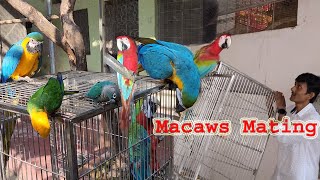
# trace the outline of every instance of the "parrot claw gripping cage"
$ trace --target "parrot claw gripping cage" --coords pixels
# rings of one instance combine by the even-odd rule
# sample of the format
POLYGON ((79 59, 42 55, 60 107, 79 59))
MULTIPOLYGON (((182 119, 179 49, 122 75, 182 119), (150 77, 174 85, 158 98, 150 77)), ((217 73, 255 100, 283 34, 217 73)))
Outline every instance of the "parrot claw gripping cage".
MULTIPOLYGON (((9 143, 0 136, 0 179, 26 179, 30 180, 45 179, 131 179, 129 153, 130 149, 144 141, 140 141, 128 148, 128 137, 121 134, 118 124, 118 119, 121 109, 120 104, 96 103, 84 96, 95 82, 108 80, 116 82, 116 74, 97 73, 77 71, 63 73, 65 90, 76 90, 80 93, 65 96, 60 109, 50 120, 51 128, 49 137, 45 139, 41 138, 32 127, 30 119, 26 109, 26 105, 30 97, 36 90, 47 82, 50 76, 44 76, 35 79, 35 82, 16 82, 4 84, 0 84, 0 116, 1 134, 9 133, 9 127, 15 127, 9 143)), ((147 77, 137 77, 135 95, 135 101, 142 99, 157 99, 157 108, 155 114, 156 117, 160 117, 173 118, 172 107, 175 103, 172 99, 174 92, 166 89, 166 86, 158 81, 155 81, 147 77)), ((158 163, 158 167, 151 169, 151 173, 149 179, 164 179, 165 176, 170 177, 171 164, 173 155, 173 137, 166 137, 158 143, 155 151, 158 163)))

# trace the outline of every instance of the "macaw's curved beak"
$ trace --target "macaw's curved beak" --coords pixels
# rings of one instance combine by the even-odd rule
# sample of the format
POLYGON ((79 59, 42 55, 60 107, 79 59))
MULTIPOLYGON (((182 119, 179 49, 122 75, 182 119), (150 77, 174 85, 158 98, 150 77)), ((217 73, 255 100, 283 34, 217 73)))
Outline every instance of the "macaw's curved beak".
POLYGON ((39 43, 35 46, 35 50, 38 52, 42 51, 43 47, 43 42, 37 42, 39 43))
POLYGON ((223 43, 221 47, 224 49, 227 48, 228 49, 229 48, 228 45, 228 39, 226 39, 224 43, 223 43))
POLYGON ((116 102, 117 101, 113 99, 109 99, 111 100, 107 101, 107 104, 115 104, 116 102))
POLYGON ((128 46, 126 44, 122 42, 122 50, 127 50, 128 48, 128 46))
POLYGON ((128 49, 128 47, 125 42, 121 39, 117 39, 117 46, 119 51, 123 51, 128 49))

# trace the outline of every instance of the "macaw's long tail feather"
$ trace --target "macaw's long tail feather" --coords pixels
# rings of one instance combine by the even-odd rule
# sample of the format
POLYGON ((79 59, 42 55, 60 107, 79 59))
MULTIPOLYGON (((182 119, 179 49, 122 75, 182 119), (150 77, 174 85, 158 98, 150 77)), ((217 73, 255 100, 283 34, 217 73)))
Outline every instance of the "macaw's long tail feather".
POLYGON ((133 169, 132 174, 134 178, 134 180, 143 180, 149 178, 151 176, 151 172, 149 164, 145 161, 142 161, 138 163, 134 163, 133 165, 133 169))
POLYGON ((5 117, 5 121, 2 125, 1 131, 2 135, 2 143, 3 152, 5 153, 3 156, 3 167, 6 168, 6 165, 9 159, 9 153, 11 145, 11 138, 14 132, 14 131, 16 124, 16 119, 17 121, 18 117, 10 117, 10 115, 5 113, 4 115, 5 117), (5 155, 6 154, 8 155, 5 155))
POLYGON ((120 79, 125 81, 120 81, 120 83, 118 83, 120 87, 121 97, 122 106, 122 110, 120 116, 120 120, 119 125, 122 132, 125 135, 129 127, 129 121, 131 110, 131 106, 133 103, 133 96, 135 89, 135 85, 133 81, 125 79, 120 79))
POLYGON ((150 137, 151 141, 150 156, 150 164, 151 170, 155 171, 159 169, 159 162, 158 164, 156 153, 157 147, 160 141, 157 136, 152 135, 153 133, 153 127, 152 118, 148 119, 143 112, 142 110, 137 116, 137 123, 141 125, 147 132, 150 137))
POLYGON ((34 110, 30 113, 31 123, 33 127, 39 135, 43 138, 49 137, 48 136, 50 132, 50 124, 47 113, 43 111, 38 111, 34 110))
POLYGON ((122 98, 122 109, 120 115, 120 120, 119 125, 122 132, 122 133, 127 134, 124 132, 126 132, 129 126, 130 113, 131 111, 132 98, 133 90, 132 93, 130 95, 128 100, 123 100, 122 98))
POLYGON ((157 159, 157 153, 156 155, 157 148, 159 141, 157 137, 153 135, 152 137, 151 135, 151 157, 150 157, 151 159, 150 164, 151 168, 153 171, 157 171, 160 167, 159 163, 157 159))
POLYGON ((128 120, 129 122, 130 110, 130 101, 125 101, 122 105, 122 109, 120 115, 120 121, 119 125, 121 130, 123 130, 127 129, 127 128, 129 124, 128 120))

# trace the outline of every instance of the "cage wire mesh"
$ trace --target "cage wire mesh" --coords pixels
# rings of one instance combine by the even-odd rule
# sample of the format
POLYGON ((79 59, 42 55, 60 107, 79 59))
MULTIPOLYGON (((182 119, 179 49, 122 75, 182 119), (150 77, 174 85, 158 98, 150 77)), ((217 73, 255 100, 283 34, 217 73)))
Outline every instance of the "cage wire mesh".
POLYGON ((180 120, 199 120, 203 121, 214 120, 231 120, 231 132, 228 136, 210 135, 204 135, 176 136, 174 140, 174 172, 176 179, 206 179, 210 180, 235 179, 241 180, 246 179, 254 179, 260 164, 269 136, 241 136, 240 131, 241 126, 240 119, 244 117, 254 117, 263 120, 267 120, 275 115, 274 98, 272 90, 247 76, 225 63, 221 62, 216 72, 209 75, 204 78, 201 83, 201 94, 195 105, 190 109, 186 111, 180 120))
MULTIPOLYGON (((119 115, 121 108, 119 104, 96 103, 84 96, 95 82, 107 80, 116 82, 116 76, 111 74, 75 71, 63 73, 65 88, 67 90, 78 90, 79 93, 65 96, 60 109, 57 113, 56 117, 51 117, 51 127, 50 136, 45 139, 39 137, 37 133, 33 130, 29 117, 26 110, 26 104, 31 95, 41 86, 45 84, 50 76, 44 76, 36 79, 35 82, 16 82, 4 84, 0 84, 0 110, 2 133, 10 133, 6 130, 8 126, 15 126, 11 140, 10 147, 8 147, 6 142, 1 138, 0 143, 0 160, 1 166, 0 173, 1 179, 114 179, 130 179, 132 163, 130 163, 129 152, 137 146, 143 146, 145 139, 154 139, 154 135, 150 133, 146 138, 140 140, 128 148, 128 133, 122 133, 119 128, 118 123, 119 115)), ((173 91, 165 89, 165 85, 146 77, 143 77, 136 81, 135 102, 142 98, 144 103, 151 99, 155 100, 156 104, 153 116, 157 117, 172 118, 172 111, 176 102, 170 98, 175 96, 173 91)), ((162 179, 170 175, 171 164, 173 152, 172 147, 173 141, 171 137, 156 138, 160 139, 146 161, 156 163, 151 169, 150 179, 162 179)), ((145 119, 143 126, 149 126, 153 123, 145 119)), ((145 110, 146 106, 142 106, 141 111, 145 110)))
POLYGON ((217 19, 217 33, 219 34, 227 32, 233 34, 238 34, 258 32, 260 31, 269 30, 279 29, 289 27, 293 27, 297 25, 297 14, 298 0, 235 0, 227 1, 219 0, 219 15, 217 19))

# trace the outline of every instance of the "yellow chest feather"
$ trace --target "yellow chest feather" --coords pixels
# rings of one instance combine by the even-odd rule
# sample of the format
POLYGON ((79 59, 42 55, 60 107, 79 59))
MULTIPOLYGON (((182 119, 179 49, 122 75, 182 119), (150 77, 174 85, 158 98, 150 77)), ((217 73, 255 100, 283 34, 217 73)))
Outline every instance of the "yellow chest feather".
POLYGON ((32 53, 28 52, 25 45, 23 45, 24 52, 23 53, 21 57, 20 61, 13 74, 11 75, 14 76, 21 76, 19 77, 29 76, 33 74, 38 65, 38 59, 40 54, 38 53, 32 53))

